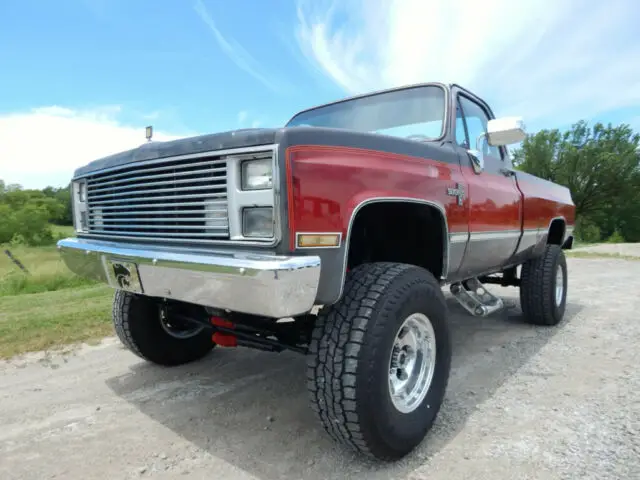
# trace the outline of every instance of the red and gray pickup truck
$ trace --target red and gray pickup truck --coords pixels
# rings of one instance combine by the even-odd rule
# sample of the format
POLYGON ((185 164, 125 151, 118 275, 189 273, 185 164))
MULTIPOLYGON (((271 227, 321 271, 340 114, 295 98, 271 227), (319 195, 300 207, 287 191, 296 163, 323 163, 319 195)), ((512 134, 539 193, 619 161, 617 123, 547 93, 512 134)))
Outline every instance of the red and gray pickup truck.
POLYGON ((440 410, 450 374, 451 348, 444 287, 474 316, 485 316, 504 308, 503 300, 487 291, 485 284, 519 287, 523 322, 552 327, 563 319, 567 292, 567 266, 563 250, 572 248, 575 209, 569 189, 513 169, 506 145, 520 142, 526 136, 521 118, 495 118, 488 104, 468 90, 454 84, 428 83, 369 93, 297 112, 283 128, 238 130, 164 142, 147 142, 138 148, 97 160, 76 170, 72 183, 75 236, 57 243, 63 259, 70 270, 114 287, 113 323, 118 337, 133 353, 150 362, 170 366, 198 360, 217 347, 242 346, 276 352, 288 350, 305 354, 310 403, 330 437, 376 459, 391 460, 403 457, 421 443, 440 410))

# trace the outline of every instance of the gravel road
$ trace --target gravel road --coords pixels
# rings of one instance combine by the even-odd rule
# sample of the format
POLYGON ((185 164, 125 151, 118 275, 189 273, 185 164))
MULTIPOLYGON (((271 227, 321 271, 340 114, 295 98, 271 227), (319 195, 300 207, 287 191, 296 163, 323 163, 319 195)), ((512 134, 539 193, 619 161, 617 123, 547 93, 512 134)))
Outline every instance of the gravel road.
POLYGON ((581 246, 574 250, 594 253, 615 254, 632 257, 636 257, 640 258, 640 243, 619 243, 615 244, 602 244, 581 246))
POLYGON ((167 370, 141 362, 111 338, 98 347, 85 347, 68 355, 36 355, 0 364, 0 476, 3 480, 61 478, 72 480, 145 478, 306 479, 354 478, 387 479, 524 479, 535 478, 640 479, 640 375, 638 368, 640 341, 640 262, 611 259, 569 259, 570 285, 567 318, 561 326, 551 330, 522 324, 516 289, 492 288, 510 302, 510 309, 485 319, 472 318, 450 300, 454 338, 454 362, 448 395, 434 430, 416 453, 398 464, 382 465, 367 462, 334 445, 320 429, 309 408, 304 383, 304 358, 295 355, 219 349, 199 363, 167 370))

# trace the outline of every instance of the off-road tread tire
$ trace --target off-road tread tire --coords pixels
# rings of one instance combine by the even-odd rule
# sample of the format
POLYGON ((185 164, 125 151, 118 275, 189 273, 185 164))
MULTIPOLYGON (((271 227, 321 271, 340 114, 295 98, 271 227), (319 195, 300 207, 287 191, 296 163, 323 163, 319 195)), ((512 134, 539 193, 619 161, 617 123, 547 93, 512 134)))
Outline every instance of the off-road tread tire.
MULTIPOLYGON (((307 358, 307 384, 312 407, 324 428, 334 440, 372 458, 385 461, 397 460, 410 452, 422 441, 436 417, 444 397, 450 370, 451 350, 447 319, 447 305, 440 286, 433 275, 426 270, 410 265, 384 262, 359 265, 347 274, 342 298, 335 304, 320 310, 312 335, 307 358), (385 385, 386 398, 384 394, 372 394, 373 384, 382 375, 388 384, 388 362, 381 373, 373 364, 387 360, 396 332, 404 318, 397 318, 393 315, 416 302, 416 297, 419 305, 430 304, 428 315, 436 331, 437 345, 436 371, 428 394, 420 410, 417 430, 406 436, 407 431, 389 435, 381 430, 379 422, 391 422, 384 409, 392 403, 385 385), (423 408, 428 400, 427 413, 423 408)), ((403 429, 396 423, 393 428, 403 429)))
POLYGON ((522 265, 520 289, 520 302, 525 321, 530 324, 542 326, 555 326, 562 320, 565 311, 568 281, 566 258, 563 251, 559 245, 549 244, 545 248, 544 253, 540 256, 529 260, 522 265), (564 288, 562 301, 559 307, 555 305, 555 288, 556 272, 559 265, 563 270, 564 288))
POLYGON ((114 329, 118 338, 126 348, 139 357, 147 361, 164 366, 175 366, 192 362, 200 359, 209 353, 214 346, 210 333, 205 329, 196 336, 184 339, 179 339, 171 336, 161 327, 158 311, 154 302, 145 297, 121 290, 116 290, 113 301, 112 318, 114 329))

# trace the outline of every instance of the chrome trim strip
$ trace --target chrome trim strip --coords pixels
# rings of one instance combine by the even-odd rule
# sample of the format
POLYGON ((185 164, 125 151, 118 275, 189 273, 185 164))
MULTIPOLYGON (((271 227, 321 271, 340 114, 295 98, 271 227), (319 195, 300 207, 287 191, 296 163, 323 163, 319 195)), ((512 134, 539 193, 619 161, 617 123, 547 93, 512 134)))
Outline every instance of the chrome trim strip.
MULTIPOLYGON (((127 175, 127 173, 122 173, 110 175, 113 180, 105 180, 93 182, 94 191, 102 189, 114 189, 120 187, 102 187, 105 185, 117 185, 134 181, 146 183, 146 180, 151 179, 173 178, 193 175, 193 171, 187 171, 177 172, 173 171, 169 173, 152 174, 148 175, 149 172, 158 171, 171 170, 171 167, 157 167, 144 170, 144 175, 134 177, 120 178, 127 175)), ((200 173, 214 173, 221 172, 226 170, 226 166, 224 167, 217 167, 200 170, 200 173)), ((202 162, 193 162, 195 163, 180 164, 180 169, 185 169, 196 166, 200 166, 202 162)), ((213 160, 208 162, 209 164, 217 162, 224 164, 226 160, 213 160)))
MULTIPOLYGON (((142 213, 148 213, 149 209, 159 208, 193 206, 202 206, 201 202, 177 202, 175 203, 140 204, 130 204, 131 209, 128 211, 138 211, 142 213)), ((217 208, 202 210, 200 209, 195 212, 208 211, 213 211, 213 210, 226 212, 227 208, 227 199, 222 200, 212 200, 207 202, 207 204, 213 207, 223 206, 221 208, 217 208)), ((105 206, 100 209, 105 211, 122 209, 122 206, 105 206)), ((175 210, 169 210, 168 212, 175 214, 175 210)), ((123 215, 124 213, 117 212, 123 215)))
MULTIPOLYGON (((95 195, 95 189, 90 192, 92 201, 97 202, 107 201, 106 199, 121 197, 117 200, 122 202, 122 196, 134 194, 136 195, 162 193, 189 192, 197 192, 203 190, 226 190, 227 176, 209 179, 205 178, 200 179, 190 180, 191 183, 201 183, 211 180, 211 182, 224 180, 224 183, 220 184, 201 185, 195 186, 159 188, 155 189, 141 189, 130 191, 95 195)), ((215 192, 204 196, 221 196, 221 193, 215 192)), ((141 200, 152 200, 154 197, 141 197, 141 200)), ((159 182, 155 185, 161 184, 162 186, 168 182, 159 182)), ((142 186, 139 184, 131 186, 135 188, 142 186)), ((170 183, 178 183, 179 181, 170 183)))
POLYGON ((445 208, 441 204, 431 201, 408 197, 375 197, 360 202, 353 210, 350 217, 345 242, 345 251, 342 264, 342 274, 338 298, 342 298, 346 276, 346 270, 348 258, 351 233, 353 223, 359 210, 368 204, 373 203, 382 203, 386 202, 393 203, 401 202, 416 203, 422 204, 436 208, 441 214, 444 222, 443 243, 443 262, 441 280, 447 279, 449 264, 449 243, 448 222, 445 208))
POLYGON ((481 241, 498 240, 515 238, 519 237, 523 233, 519 230, 504 230, 502 231, 490 231, 474 232, 470 232, 470 241, 481 241))
POLYGON ((452 244, 464 243, 468 242, 469 238, 469 232, 462 232, 460 233, 453 233, 449 235, 449 243, 452 244))
POLYGON ((197 252, 193 250, 80 239, 68 238, 58 242, 58 249, 65 264, 73 272, 83 277, 91 278, 116 288, 105 267, 108 260, 134 263, 137 267, 144 295, 177 300, 217 308, 275 318, 284 318, 309 312, 314 306, 319 282, 321 266, 320 257, 312 255, 302 256, 285 256, 219 251, 197 252))
MULTIPOLYGON (((100 235, 108 238, 117 236, 134 240, 136 239, 147 240, 155 238, 161 241, 169 242, 174 241, 185 243, 198 240, 204 237, 207 238, 202 240, 205 244, 209 238, 221 237, 226 239, 227 235, 227 227, 206 227, 212 231, 204 233, 191 233, 189 238, 185 240, 184 233, 168 232, 155 232, 133 233, 122 230, 112 230, 110 231, 97 229, 92 231, 91 236, 95 236, 100 235)), ((108 224, 103 226, 123 228, 123 225, 118 225, 108 224)), ((145 228, 154 229, 160 229, 164 227, 156 225, 145 228)), ((201 227, 189 227, 192 229, 201 227)))
POLYGON ((336 249, 342 247, 342 232, 296 232, 296 236, 295 247, 297 249, 305 250, 310 249, 336 249), (323 246, 303 247, 299 245, 299 235, 338 235, 338 244, 335 246, 323 246))
POLYGON ((256 246, 269 247, 276 244, 270 240, 265 241, 261 241, 257 238, 253 241, 239 241, 227 239, 211 239, 203 240, 195 238, 191 238, 187 240, 181 239, 177 239, 173 240, 169 237, 162 238, 146 237, 135 237, 128 235, 115 235, 89 234, 78 231, 78 236, 84 239, 92 239, 108 241, 121 241, 126 242, 143 240, 150 243, 157 242, 161 242, 169 248, 171 248, 193 244, 215 247, 228 246, 232 247, 241 246, 256 246))
MULTIPOLYGON (((93 213, 88 216, 91 218, 96 217, 106 225, 108 225, 114 222, 132 223, 141 222, 147 222, 151 223, 158 222, 176 222, 176 218, 166 217, 153 217, 151 218, 133 217, 133 215, 144 215, 139 212, 131 211, 117 213, 122 218, 115 218, 103 219, 103 214, 93 213)), ((220 209, 205 209, 190 211, 181 210, 180 213, 186 215, 206 213, 216 213, 226 215, 226 210, 220 209)), ((179 219, 185 223, 190 222, 202 222, 202 217, 195 216, 195 217, 184 216, 179 219)), ((206 219, 209 222, 224 222, 226 225, 227 219, 223 217, 221 218, 210 217, 206 219)), ((155 211, 149 213, 160 214, 175 214, 175 212, 169 211, 155 211)), ((179 226, 172 225, 164 228, 179 228, 179 226)))

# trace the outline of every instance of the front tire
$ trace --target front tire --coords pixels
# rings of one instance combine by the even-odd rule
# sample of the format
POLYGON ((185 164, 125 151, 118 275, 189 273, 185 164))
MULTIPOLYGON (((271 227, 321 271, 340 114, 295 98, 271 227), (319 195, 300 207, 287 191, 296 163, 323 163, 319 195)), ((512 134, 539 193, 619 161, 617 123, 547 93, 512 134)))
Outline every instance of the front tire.
POLYGON ((422 441, 434 422, 443 400, 450 372, 451 350, 446 303, 439 284, 430 272, 415 266, 393 263, 373 263, 358 266, 348 273, 342 298, 336 304, 326 307, 320 312, 312 334, 307 363, 308 388, 313 408, 325 429, 333 439, 371 457, 383 460, 396 460, 408 454, 422 441))
POLYGON ((562 319, 565 313, 568 282, 566 258, 560 246, 551 244, 545 247, 544 255, 529 260, 522 265, 520 292, 520 300, 523 313, 526 322, 536 325, 551 326, 557 325, 562 319))
POLYGON ((210 333, 206 328, 195 328, 191 325, 182 325, 178 329, 161 317, 160 309, 157 302, 147 297, 120 290, 116 290, 113 303, 113 311, 112 318, 115 331, 121 342, 132 352, 141 358, 153 363, 165 366, 175 366, 195 361, 207 355, 215 345, 212 340, 210 333))

